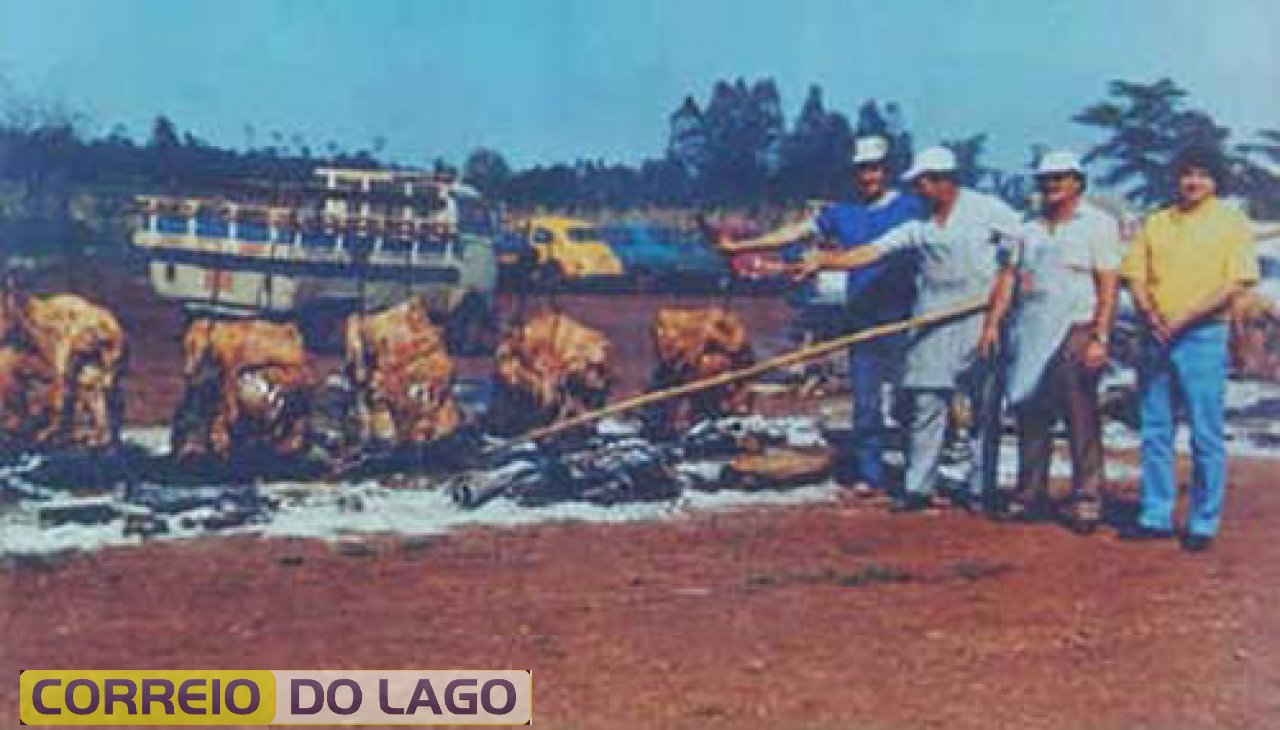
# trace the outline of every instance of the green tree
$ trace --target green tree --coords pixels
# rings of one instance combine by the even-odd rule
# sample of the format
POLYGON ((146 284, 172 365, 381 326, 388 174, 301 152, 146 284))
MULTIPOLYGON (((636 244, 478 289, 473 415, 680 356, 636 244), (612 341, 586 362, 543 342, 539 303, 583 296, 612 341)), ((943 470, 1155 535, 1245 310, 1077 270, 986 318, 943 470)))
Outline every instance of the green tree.
MULTIPOLYGON (((1100 161, 1108 168, 1099 179, 1102 184, 1118 188, 1134 203, 1149 206, 1171 199, 1174 187, 1168 170, 1175 155, 1190 144, 1204 145, 1225 152, 1229 129, 1218 124, 1208 113, 1186 107, 1187 92, 1167 78, 1151 83, 1111 81, 1107 99, 1087 107, 1072 118, 1074 122, 1103 131, 1107 137, 1085 155, 1085 162, 1100 161)), ((1225 154, 1229 161, 1234 161, 1230 154, 1225 154)))
POLYGON ((181 141, 176 125, 167 116, 159 115, 153 122, 147 147, 152 161, 155 177, 167 190, 172 191, 177 187, 182 176, 181 141))
POLYGON ((758 82, 750 89, 742 78, 732 83, 721 81, 716 84, 704 114, 707 143, 707 166, 698 179, 703 199, 715 203, 741 203, 758 199, 766 189, 773 153, 781 134, 781 116, 778 109, 776 88, 771 81, 758 82))
POLYGON ((158 115, 153 122, 148 146, 160 150, 178 148, 181 144, 176 126, 166 115, 158 115))
POLYGON ((659 160, 650 160, 643 163, 639 172, 639 198, 642 202, 664 206, 687 205, 694 197, 694 180, 684 165, 672 158, 666 158, 659 160))
POLYGON ((988 135, 984 133, 979 133, 962 139, 945 141, 942 144, 953 152, 956 158, 957 176, 961 184, 969 187, 980 188, 996 171, 983 165, 982 158, 986 150, 988 135))
POLYGON ((1254 217, 1270 220, 1280 219, 1280 130, 1263 130, 1258 133, 1256 141, 1239 145, 1238 149, 1243 157, 1236 176, 1240 194, 1248 200, 1248 213, 1254 217))
POLYGON ((479 148, 470 153, 464 163, 462 173, 463 179, 475 187, 485 195, 496 199, 504 196, 512 174, 509 164, 499 152, 486 148, 479 148))
POLYGON ((708 148, 706 124, 701 110, 692 96, 686 96, 680 107, 668 117, 669 133, 667 151, 667 158, 681 166, 689 177, 695 178, 702 174, 706 166, 708 157, 708 148))
POLYGON ((767 175, 775 174, 780 166, 785 123, 780 96, 775 82, 771 78, 754 83, 750 90, 750 112, 748 118, 748 131, 751 140, 756 149, 756 162, 767 175))
POLYGON ((810 197, 837 197, 847 190, 851 164, 850 159, 853 135, 847 119, 841 113, 828 111, 824 105, 821 88, 817 85, 811 85, 792 131, 787 137, 783 149, 783 162, 780 177, 780 187, 785 196, 794 200, 810 197))

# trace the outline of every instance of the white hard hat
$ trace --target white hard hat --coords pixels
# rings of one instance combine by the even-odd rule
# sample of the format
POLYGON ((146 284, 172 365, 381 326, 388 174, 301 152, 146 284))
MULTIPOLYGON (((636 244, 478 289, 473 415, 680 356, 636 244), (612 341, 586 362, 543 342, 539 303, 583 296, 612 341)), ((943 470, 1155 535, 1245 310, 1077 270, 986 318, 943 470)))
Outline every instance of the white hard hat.
POLYGON ((914 158, 911 166, 903 176, 907 180, 911 180, 925 173, 954 173, 958 167, 954 153, 948 148, 941 146, 934 146, 926 149, 917 154, 914 158))
POLYGON ((878 163, 885 161, 889 151, 889 143, 884 137, 876 135, 859 137, 855 141, 855 147, 852 161, 854 165, 878 163))
POLYGON ((1049 152, 1042 156, 1035 170, 1035 175, 1038 176, 1067 173, 1073 173, 1083 176, 1084 172, 1079 156, 1069 151, 1060 150, 1049 152))

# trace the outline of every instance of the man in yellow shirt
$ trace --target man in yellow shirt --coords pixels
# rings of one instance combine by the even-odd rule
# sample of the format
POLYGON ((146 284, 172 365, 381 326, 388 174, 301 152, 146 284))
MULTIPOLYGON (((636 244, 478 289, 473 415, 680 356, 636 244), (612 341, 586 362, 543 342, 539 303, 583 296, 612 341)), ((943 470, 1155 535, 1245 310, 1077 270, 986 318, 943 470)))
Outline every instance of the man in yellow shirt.
POLYGON ((1222 161, 1215 151, 1195 146, 1183 152, 1173 163, 1178 198, 1175 204, 1148 217, 1121 267, 1147 331, 1139 371, 1142 465, 1140 512, 1136 523, 1120 531, 1123 539, 1159 539, 1172 537, 1176 487, 1174 471, 1172 388, 1177 387, 1183 398, 1192 434, 1193 477, 1183 547, 1192 552, 1207 550, 1218 531, 1225 488, 1224 405, 1228 358, 1228 326, 1225 318, 1233 301, 1259 278, 1254 240, 1246 217, 1220 201, 1216 195, 1223 176, 1222 161))

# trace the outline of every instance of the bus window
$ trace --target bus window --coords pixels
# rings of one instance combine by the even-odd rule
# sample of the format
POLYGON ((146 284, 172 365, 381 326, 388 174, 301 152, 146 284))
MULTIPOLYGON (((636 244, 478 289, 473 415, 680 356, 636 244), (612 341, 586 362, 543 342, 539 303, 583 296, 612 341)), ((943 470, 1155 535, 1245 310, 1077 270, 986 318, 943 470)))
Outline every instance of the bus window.
POLYGON ((260 213, 242 213, 237 221, 237 237, 242 240, 257 242, 268 242, 270 238, 270 231, 264 215, 260 213))
POLYGON ((224 218, 210 213, 206 213, 197 216, 196 221, 196 233, 198 236, 223 238, 229 236, 229 222, 224 218))

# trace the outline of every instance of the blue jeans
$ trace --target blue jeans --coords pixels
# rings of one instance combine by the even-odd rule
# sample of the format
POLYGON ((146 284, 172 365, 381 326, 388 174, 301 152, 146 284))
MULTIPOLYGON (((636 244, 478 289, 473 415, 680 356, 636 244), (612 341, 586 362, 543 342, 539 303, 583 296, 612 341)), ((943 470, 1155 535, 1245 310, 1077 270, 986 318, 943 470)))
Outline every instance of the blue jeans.
POLYGON ((853 419, 851 437, 847 450, 853 472, 857 479, 877 488, 886 489, 886 471, 883 458, 883 434, 884 430, 882 388, 884 383, 896 383, 900 374, 905 335, 897 334, 868 341, 851 347, 849 351, 849 374, 853 403, 853 419))
POLYGON ((1226 460, 1224 440, 1224 406, 1228 359, 1228 329, 1225 323, 1211 322, 1194 327, 1164 347, 1148 338, 1139 371, 1141 436, 1141 503, 1138 521, 1144 528, 1171 530, 1177 491, 1175 474, 1173 394, 1176 386, 1184 404, 1191 431, 1193 474, 1189 495, 1188 534, 1212 536, 1218 532, 1225 490, 1226 460))

